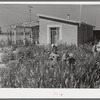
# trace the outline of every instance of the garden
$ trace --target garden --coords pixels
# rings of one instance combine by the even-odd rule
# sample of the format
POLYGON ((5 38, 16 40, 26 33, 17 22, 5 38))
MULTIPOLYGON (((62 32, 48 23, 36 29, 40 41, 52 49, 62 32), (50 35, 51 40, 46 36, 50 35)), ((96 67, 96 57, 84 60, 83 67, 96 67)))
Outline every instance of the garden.
POLYGON ((22 46, 14 45, 13 44, 12 49, 4 49, 4 55, 2 60, 5 65, 5 68, 0 68, 0 83, 2 88, 99 88, 100 86, 100 57, 99 53, 96 57, 93 56, 92 49, 92 44, 90 43, 85 44, 77 46, 75 45, 70 45, 70 46, 65 43, 61 43, 59 44, 58 45, 58 53, 60 57, 59 61, 56 67, 59 68, 60 68, 60 70, 56 69, 55 71, 52 70, 50 65, 49 56, 51 52, 51 46, 49 45, 46 46, 42 45, 32 45, 22 46), (61 60, 62 56, 66 51, 67 49, 69 53, 73 53, 76 61, 76 63, 74 71, 70 70, 68 65, 61 60))

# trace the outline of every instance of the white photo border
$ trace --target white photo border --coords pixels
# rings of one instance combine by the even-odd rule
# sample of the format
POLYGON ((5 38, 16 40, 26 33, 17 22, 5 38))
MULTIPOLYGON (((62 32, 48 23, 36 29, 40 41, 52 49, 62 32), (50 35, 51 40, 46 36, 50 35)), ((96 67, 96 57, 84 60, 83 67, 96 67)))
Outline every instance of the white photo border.
MULTIPOLYGON (((62 89, 53 89, 45 88, 47 89, 41 88, 43 89, 31 88, 32 89, 24 88, 1 88, 0 91, 0 99, 5 98, 5 99, 10 98, 18 98, 16 99, 21 98, 19 99, 23 98, 27 98, 25 99, 30 98, 30 99, 35 98, 61 98, 65 99, 64 98, 68 99, 71 98, 69 99, 73 98, 71 99, 75 98, 73 99, 78 98, 100 98, 100 89, 64 89, 66 88, 62 89)), ((61 4, 65 5, 67 4, 78 5, 76 4, 90 5, 94 4, 96 5, 100 5, 100 2, 94 2, 96 1, 90 2, 82 2, 84 1, 78 2, 68 2, 70 1, 66 2, 68 1, 64 2, 58 2, 60 1, 56 2, 58 1, 53 2, 47 1, 49 2, 35 2, 37 1, 33 2, 21 2, 13 1, 15 2, 10 1, 12 2, 0 2, 0 6, 2 4, 52 4, 50 5, 57 4, 61 4)))

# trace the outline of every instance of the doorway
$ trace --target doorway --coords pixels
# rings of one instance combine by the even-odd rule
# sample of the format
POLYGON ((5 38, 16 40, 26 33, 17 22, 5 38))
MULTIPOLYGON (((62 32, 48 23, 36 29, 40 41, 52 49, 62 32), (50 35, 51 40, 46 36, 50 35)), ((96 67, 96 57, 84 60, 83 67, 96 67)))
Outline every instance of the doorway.
POLYGON ((50 30, 50 34, 51 42, 50 40, 51 44, 53 44, 60 42, 59 41, 59 27, 51 27, 50 30))

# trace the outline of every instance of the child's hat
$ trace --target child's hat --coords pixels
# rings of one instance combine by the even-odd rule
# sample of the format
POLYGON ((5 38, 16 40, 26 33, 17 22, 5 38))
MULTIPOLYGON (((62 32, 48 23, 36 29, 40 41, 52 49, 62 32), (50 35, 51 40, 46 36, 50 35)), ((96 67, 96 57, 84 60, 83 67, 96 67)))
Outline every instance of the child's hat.
POLYGON ((73 57, 75 55, 71 53, 70 52, 69 57, 73 57))
POLYGON ((56 46, 57 48, 57 44, 53 44, 51 45, 52 47, 56 46))
POLYGON ((50 45, 53 47, 54 45, 55 44, 50 45))

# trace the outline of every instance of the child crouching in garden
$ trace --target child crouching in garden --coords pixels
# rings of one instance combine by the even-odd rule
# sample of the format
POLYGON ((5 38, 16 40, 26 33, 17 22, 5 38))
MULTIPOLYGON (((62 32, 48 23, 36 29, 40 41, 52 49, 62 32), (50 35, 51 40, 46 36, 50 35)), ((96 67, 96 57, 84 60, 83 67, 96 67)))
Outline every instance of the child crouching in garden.
POLYGON ((74 57, 74 54, 70 53, 69 54, 67 50, 65 54, 63 54, 62 59, 62 61, 68 65, 68 69, 70 70, 74 70, 75 68, 74 69, 76 62, 76 61, 74 57))

